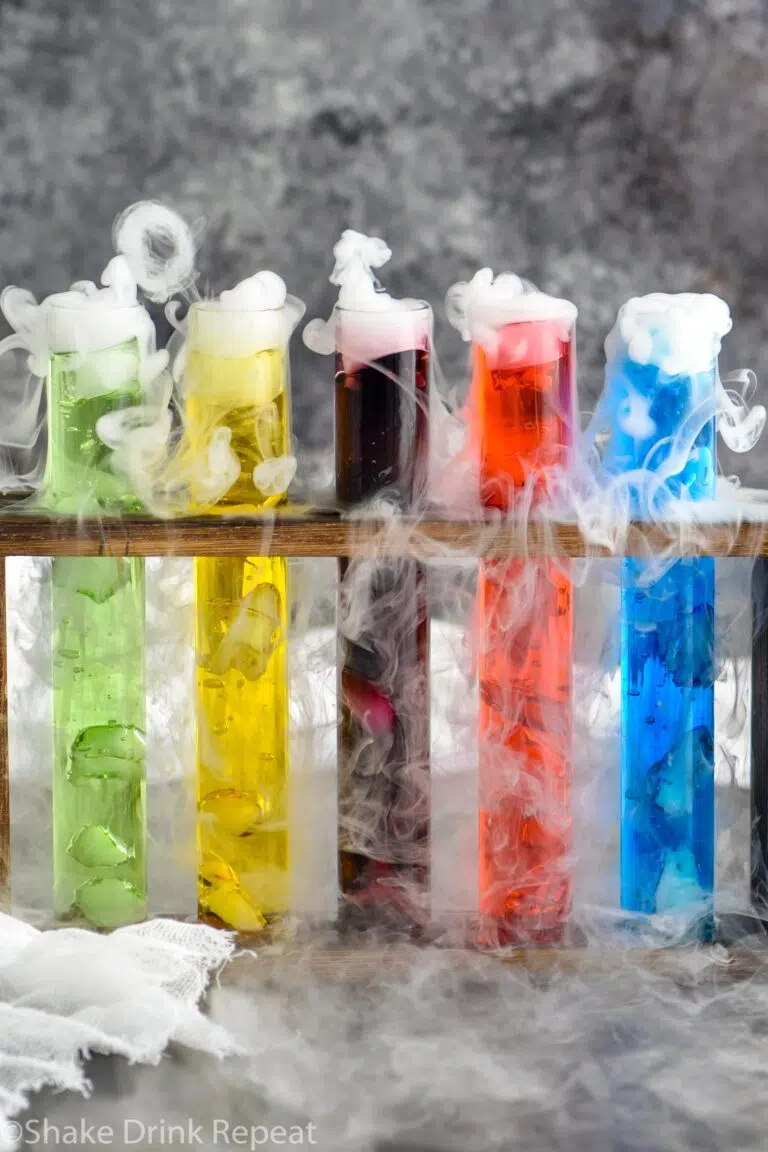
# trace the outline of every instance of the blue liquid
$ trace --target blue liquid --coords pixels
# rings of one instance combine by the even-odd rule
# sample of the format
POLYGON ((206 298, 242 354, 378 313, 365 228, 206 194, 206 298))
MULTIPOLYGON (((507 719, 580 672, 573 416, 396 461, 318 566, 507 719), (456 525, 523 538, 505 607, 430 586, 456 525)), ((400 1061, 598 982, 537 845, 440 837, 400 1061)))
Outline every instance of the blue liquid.
POLYGON ((631 559, 623 561, 622 598, 622 779, 621 904, 626 909, 650 914, 707 901, 712 895, 714 876, 714 559, 679 560, 653 583, 643 582, 648 563, 631 559))
MULTIPOLYGON (((604 464, 610 476, 643 468, 649 476, 660 473, 666 476, 662 494, 654 493, 654 512, 663 512, 664 499, 701 500, 715 498, 715 430, 714 409, 717 375, 716 365, 711 371, 693 376, 666 377, 656 365, 639 365, 625 358, 617 358, 608 367, 605 395, 602 401, 605 419, 610 429, 610 441, 604 464), (693 427, 697 431, 690 444, 686 441, 686 456, 679 464, 669 465, 674 439, 683 425, 693 427), (665 475, 671 466, 674 470, 672 475, 665 475)), ((642 518, 645 513, 645 496, 638 486, 632 485, 630 491, 633 514, 642 518)))
MULTIPOLYGON (((621 905, 629 911, 651 914, 696 905, 701 912, 711 907, 714 878, 714 678, 715 567, 712 558, 676 561, 669 567, 653 561, 626 559, 622 565, 621 905)), ((610 475, 641 469, 665 476, 663 491, 653 495, 653 509, 674 517, 674 499, 700 500, 714 497, 715 474, 713 402, 717 380, 716 363, 709 372, 690 376, 665 377, 656 365, 640 365, 619 356, 609 365, 605 403, 611 426, 611 444, 605 462, 610 475), (668 475, 671 446, 681 427, 692 428, 684 455, 668 475)), ((631 489, 632 514, 642 519, 648 511, 642 485, 631 489)))

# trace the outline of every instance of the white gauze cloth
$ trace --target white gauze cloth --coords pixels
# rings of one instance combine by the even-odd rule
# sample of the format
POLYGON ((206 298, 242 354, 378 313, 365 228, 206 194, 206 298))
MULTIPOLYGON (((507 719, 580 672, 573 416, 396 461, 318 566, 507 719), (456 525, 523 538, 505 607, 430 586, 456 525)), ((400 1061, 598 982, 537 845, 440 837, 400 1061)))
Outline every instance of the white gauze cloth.
POLYGON ((234 935, 202 925, 160 920, 123 928, 105 936, 80 929, 40 930, 0 912, 0 1152, 11 1152, 17 1145, 7 1121, 27 1106, 29 1094, 46 1086, 88 1093, 90 1088, 82 1062, 91 1052, 118 1054, 135 1063, 156 1064, 171 1041, 220 1057, 241 1051, 229 1032, 205 1018, 198 1005, 213 971, 227 961, 234 951, 234 935))

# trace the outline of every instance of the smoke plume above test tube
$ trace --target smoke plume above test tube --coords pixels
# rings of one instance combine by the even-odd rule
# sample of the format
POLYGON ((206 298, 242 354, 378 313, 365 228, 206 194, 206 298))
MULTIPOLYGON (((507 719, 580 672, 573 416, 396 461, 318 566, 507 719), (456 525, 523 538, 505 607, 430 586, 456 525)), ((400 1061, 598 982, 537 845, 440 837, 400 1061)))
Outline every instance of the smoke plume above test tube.
MULTIPOLYGON (((428 916, 430 805, 429 760, 429 615, 425 566, 408 557, 405 540, 402 558, 368 556, 339 561, 340 593, 338 611, 341 721, 339 729, 339 869, 344 921, 395 924, 407 930, 422 925, 428 916)), ((347 229, 336 244, 331 281, 339 287, 339 298, 328 321, 312 320, 303 333, 306 346, 324 355, 335 353, 336 499, 349 512, 365 508, 389 517, 390 532, 397 534, 400 513, 417 514, 425 505, 429 458, 429 389, 433 312, 423 301, 392 298, 374 276, 392 255, 384 241, 347 229)))

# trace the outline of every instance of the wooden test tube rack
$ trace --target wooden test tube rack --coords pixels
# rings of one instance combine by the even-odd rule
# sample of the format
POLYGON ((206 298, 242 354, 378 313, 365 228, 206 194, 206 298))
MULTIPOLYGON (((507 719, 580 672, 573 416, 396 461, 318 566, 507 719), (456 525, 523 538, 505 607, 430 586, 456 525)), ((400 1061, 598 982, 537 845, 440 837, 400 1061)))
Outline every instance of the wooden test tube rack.
MULTIPOLYGON (((571 558, 610 557, 618 554, 607 542, 587 538, 576 524, 555 520, 461 519, 430 515, 417 519, 401 518, 391 520, 344 516, 335 509, 284 506, 279 512, 255 516, 203 516, 165 520, 142 517, 104 518, 55 517, 13 506, 0 512, 0 893, 7 892, 10 866, 7 658, 5 558, 15 556, 219 556, 277 555, 290 558, 344 558, 372 551, 380 555, 413 555, 423 559, 505 557, 538 558, 552 554, 571 558)), ((685 530, 678 526, 632 524, 622 536, 621 555, 653 556, 669 548, 678 556, 751 557, 768 555, 768 517, 731 522, 698 523, 685 530)))

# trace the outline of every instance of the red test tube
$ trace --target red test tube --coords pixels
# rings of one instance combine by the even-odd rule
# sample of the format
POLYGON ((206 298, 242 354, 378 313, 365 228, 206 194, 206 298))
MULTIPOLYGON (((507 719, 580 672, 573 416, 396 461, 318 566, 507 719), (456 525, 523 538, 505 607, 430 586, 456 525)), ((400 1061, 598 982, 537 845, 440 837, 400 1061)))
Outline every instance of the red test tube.
MULTIPOLYGON (((572 767, 572 586, 568 561, 506 559, 485 561, 481 566, 477 599, 478 673, 480 694, 479 755, 480 858, 479 863, 479 944, 486 946, 558 941, 570 908, 571 886, 568 861, 571 831, 570 802, 572 767)), ((542 505, 554 472, 567 465, 573 434, 575 406, 575 308, 569 303, 534 294, 518 297, 513 306, 472 326, 474 370, 469 404, 471 443, 479 458, 480 493, 483 506, 511 513, 542 505)))

